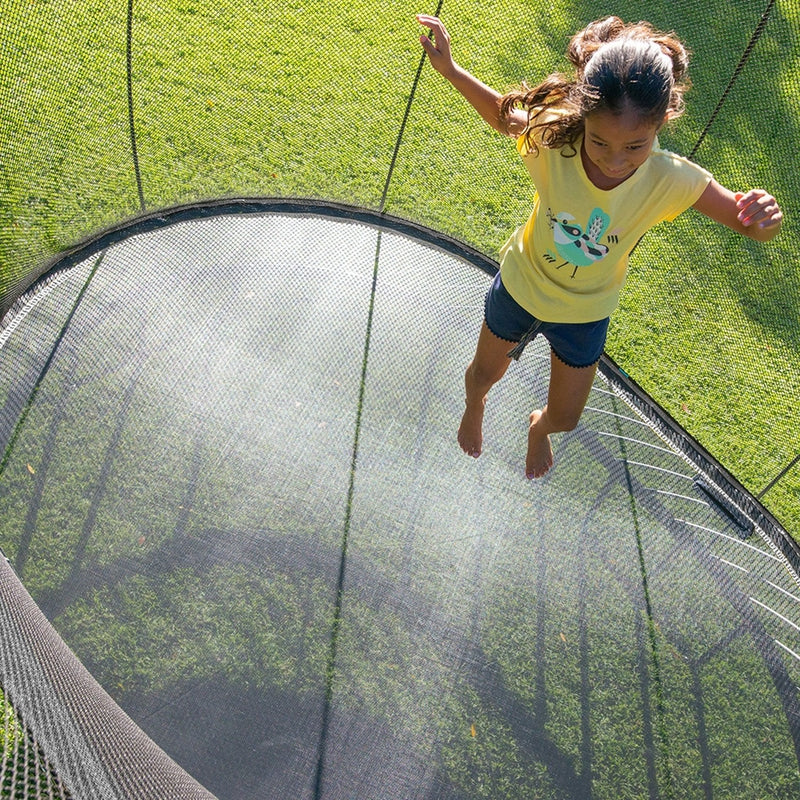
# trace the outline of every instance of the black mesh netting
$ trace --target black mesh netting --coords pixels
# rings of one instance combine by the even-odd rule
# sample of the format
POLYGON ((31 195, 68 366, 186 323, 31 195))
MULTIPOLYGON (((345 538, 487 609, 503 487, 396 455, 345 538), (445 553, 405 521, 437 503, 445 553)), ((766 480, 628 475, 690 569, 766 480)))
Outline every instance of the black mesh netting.
MULTIPOLYGON (((411 6, 391 4, 374 17, 349 4, 12 3, 2 16, 2 85, 0 408, 0 615, 2 797, 147 798, 574 798, 795 797, 800 789, 800 609, 797 549, 785 529, 796 529, 797 266, 796 175, 781 166, 796 149, 796 84, 797 2, 698 7, 683 0, 656 11, 628 1, 615 12, 679 30, 694 49, 696 101, 666 144, 696 155, 727 183, 770 186, 787 210, 787 228, 769 249, 735 240, 709 226, 700 251, 680 233, 703 223, 693 216, 640 245, 609 347, 624 372, 605 359, 579 428, 556 439, 557 468, 533 485, 522 478, 527 415, 546 395, 549 354, 538 340, 493 391, 486 419, 486 450, 478 461, 464 457, 455 443, 464 367, 471 356, 496 247, 528 210, 531 190, 506 144, 489 137, 428 72, 414 85, 419 56, 411 6), (738 334, 712 337, 700 322, 726 314, 741 317, 738 334), (704 370, 687 369, 670 345, 685 335, 704 370), (730 386, 730 364, 744 360, 754 367, 748 379, 730 386), (753 432, 731 447, 726 432, 737 424, 753 432), (754 422, 738 413, 734 394, 750 399, 754 422), (247 70, 239 53, 258 52, 247 70), (451 166, 466 151, 470 169, 451 166)), ((502 88, 519 80, 531 47, 560 55, 569 32, 600 13, 589 5, 504 4, 446 6, 450 28, 491 31, 491 37, 460 38, 465 64, 502 88)))

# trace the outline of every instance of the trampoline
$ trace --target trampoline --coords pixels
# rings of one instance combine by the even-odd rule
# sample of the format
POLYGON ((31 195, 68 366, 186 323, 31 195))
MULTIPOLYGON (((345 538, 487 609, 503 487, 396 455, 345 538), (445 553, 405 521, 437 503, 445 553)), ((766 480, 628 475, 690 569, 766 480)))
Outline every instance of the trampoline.
POLYGON ((1 790, 4 797, 383 799, 793 797, 800 793, 800 551, 778 518, 630 378, 636 365, 604 356, 581 425, 555 439, 556 467, 536 483, 523 479, 527 413, 546 397, 550 352, 538 338, 491 393, 481 459, 464 457, 455 441, 464 368, 472 353, 486 289, 497 266, 491 254, 428 223, 424 213, 390 213, 386 187, 374 207, 345 199, 251 196, 198 199, 126 215, 35 265, 7 292, 0 336, 0 504, 0 683, 5 699, 1 790))

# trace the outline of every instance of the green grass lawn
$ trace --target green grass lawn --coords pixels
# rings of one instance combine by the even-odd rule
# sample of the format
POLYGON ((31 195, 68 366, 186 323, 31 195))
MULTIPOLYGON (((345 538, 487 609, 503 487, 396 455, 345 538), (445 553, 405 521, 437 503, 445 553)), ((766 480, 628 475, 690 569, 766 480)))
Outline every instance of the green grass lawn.
MULTIPOLYGON (((245 0, 134 2, 132 88, 145 211, 228 196, 308 196, 378 207, 420 55, 413 12, 434 10, 402 3, 249 2, 245 0)), ((787 212, 786 230, 772 246, 744 242, 691 213, 647 237, 634 257, 631 276, 610 333, 609 352, 656 400, 755 493, 798 453, 796 400, 800 394, 798 198, 796 165, 799 5, 781 0, 750 62, 696 158, 734 189, 761 184, 777 193, 787 212)), ((13 44, 0 71, 0 294, 69 245, 141 212, 128 128, 125 2, 13 2, 0 18, 0 36, 13 44)), ((124 581, 81 598, 64 611, 59 622, 95 670, 119 676, 114 691, 124 697, 177 679, 259 681, 301 693, 324 672, 330 589, 316 581, 296 585, 276 568, 250 583, 228 567, 124 581), (148 662, 147 653, 169 647, 175 674, 164 674, 148 662), (119 615, 98 612, 109 592, 120 593, 119 615)), ((421 629, 391 652, 392 640, 406 634, 389 609, 357 601, 348 620, 351 649, 342 684, 403 733, 461 716, 440 757, 465 788, 478 773, 492 778, 475 796, 498 798, 549 785, 515 742, 526 740, 472 684, 449 693, 435 641, 421 629), (427 714, 389 715, 399 698, 418 697, 427 714)), ((426 68, 415 96, 387 199, 386 211, 423 222, 493 254, 529 211, 533 191, 511 143, 492 133, 438 76, 426 68)), ((579 759, 580 630, 546 618, 548 603, 582 596, 555 568, 545 588, 538 585, 528 539, 505 543, 489 576, 481 628, 485 660, 472 666, 500 669, 519 704, 542 712, 554 748, 579 759), (543 688, 530 683, 530 658, 541 632, 529 608, 540 614, 549 684, 543 688), (518 565, 530 564, 529 580, 509 591, 504 578, 518 565)), ((461 63, 501 90, 562 67, 566 39, 579 27, 609 9, 600 3, 458 2, 443 7, 461 63)), ((663 134, 663 144, 687 154, 699 138, 763 8, 761 2, 733 6, 726 0, 657 4, 621 0, 614 8, 627 19, 647 18, 684 36, 694 53, 694 86, 685 116, 663 134)), ((713 720, 720 763, 718 793, 755 792, 770 781, 796 789, 796 771, 783 740, 757 727, 763 751, 751 753, 754 726, 767 726, 780 713, 767 678, 750 704, 737 705, 752 656, 734 646, 705 676, 709 698, 731 698, 725 714, 713 720)), ((619 632, 619 639, 590 641, 597 658, 586 680, 610 701, 593 705, 592 727, 601 732, 596 755, 608 796, 646 796, 646 775, 632 776, 624 751, 640 719, 637 672, 646 649, 631 636, 636 609, 608 622, 599 608, 587 610, 588 620, 619 632)), ((90 499, 70 482, 95 470, 109 430, 105 418, 80 426, 84 463, 60 464, 55 499, 42 526, 71 557, 90 499)), ((92 557, 101 568, 127 557, 139 530, 112 507, 92 557)), ((800 479, 797 468, 763 500, 791 532, 800 538, 800 479)), ((285 509, 276 501, 275 520, 241 518, 241 530, 264 524, 299 536, 319 533, 294 529, 305 513, 302 487, 285 486, 285 509)), ((441 607, 432 576, 446 573, 452 552, 444 547, 419 566, 414 594, 426 608, 441 607)), ((192 419, 187 419, 153 469, 180 474, 192 463, 192 419)), ((174 531, 183 497, 141 498, 145 524, 154 532, 174 531)), ((241 478, 220 470, 207 507, 236 505, 241 478)), ((665 682, 687 697, 693 689, 688 660, 671 656, 664 664, 665 682)), ((366 544, 387 552, 362 554, 390 572, 400 560, 388 526, 366 544)), ((25 584, 35 593, 62 584, 71 564, 66 556, 51 573, 32 567, 25 584)), ((672 603, 708 604, 706 641, 718 641, 712 598, 684 598, 679 584, 660 588, 672 603)), ((690 719, 668 719, 676 761, 695 746, 690 719)), ((148 464, 146 430, 125 443, 123 467, 148 464)), ((592 576, 620 609, 609 565, 592 576)), ((676 774, 675 784, 699 786, 699 776, 676 774)), ((109 409, 119 402, 117 383, 108 389, 109 409)), ((152 430, 172 428, 153 411, 152 430)), ((203 516, 190 521, 189 531, 203 532, 203 516)), ((136 547, 157 549, 158 533, 136 547)), ((219 464, 215 451, 201 454, 210 466, 219 464)), ((610 513, 607 541, 618 542, 610 513)), ((669 652, 665 633, 655 631, 660 647, 669 652)), ((99 394, 88 375, 85 391, 99 394)))

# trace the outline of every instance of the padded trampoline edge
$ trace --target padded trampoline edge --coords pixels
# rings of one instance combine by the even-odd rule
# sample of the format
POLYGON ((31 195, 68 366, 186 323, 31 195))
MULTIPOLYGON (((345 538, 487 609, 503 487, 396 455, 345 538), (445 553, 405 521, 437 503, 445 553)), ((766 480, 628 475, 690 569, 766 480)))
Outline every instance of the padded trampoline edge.
POLYGON ((25 728, 35 732, 36 743, 70 794, 85 800, 129 800, 158 797, 162 800, 215 800, 213 796, 178 765, 137 726, 101 687, 66 645, 24 588, 6 559, 0 557, 0 685, 25 728))

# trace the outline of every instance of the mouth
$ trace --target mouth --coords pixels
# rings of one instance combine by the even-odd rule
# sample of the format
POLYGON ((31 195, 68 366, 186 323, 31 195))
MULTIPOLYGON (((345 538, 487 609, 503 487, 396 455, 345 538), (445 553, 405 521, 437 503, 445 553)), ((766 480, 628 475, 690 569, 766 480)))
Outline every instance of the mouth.
POLYGON ((626 176, 631 174, 633 170, 631 169, 619 169, 615 170, 604 168, 603 171, 607 177, 614 178, 618 178, 626 176))

